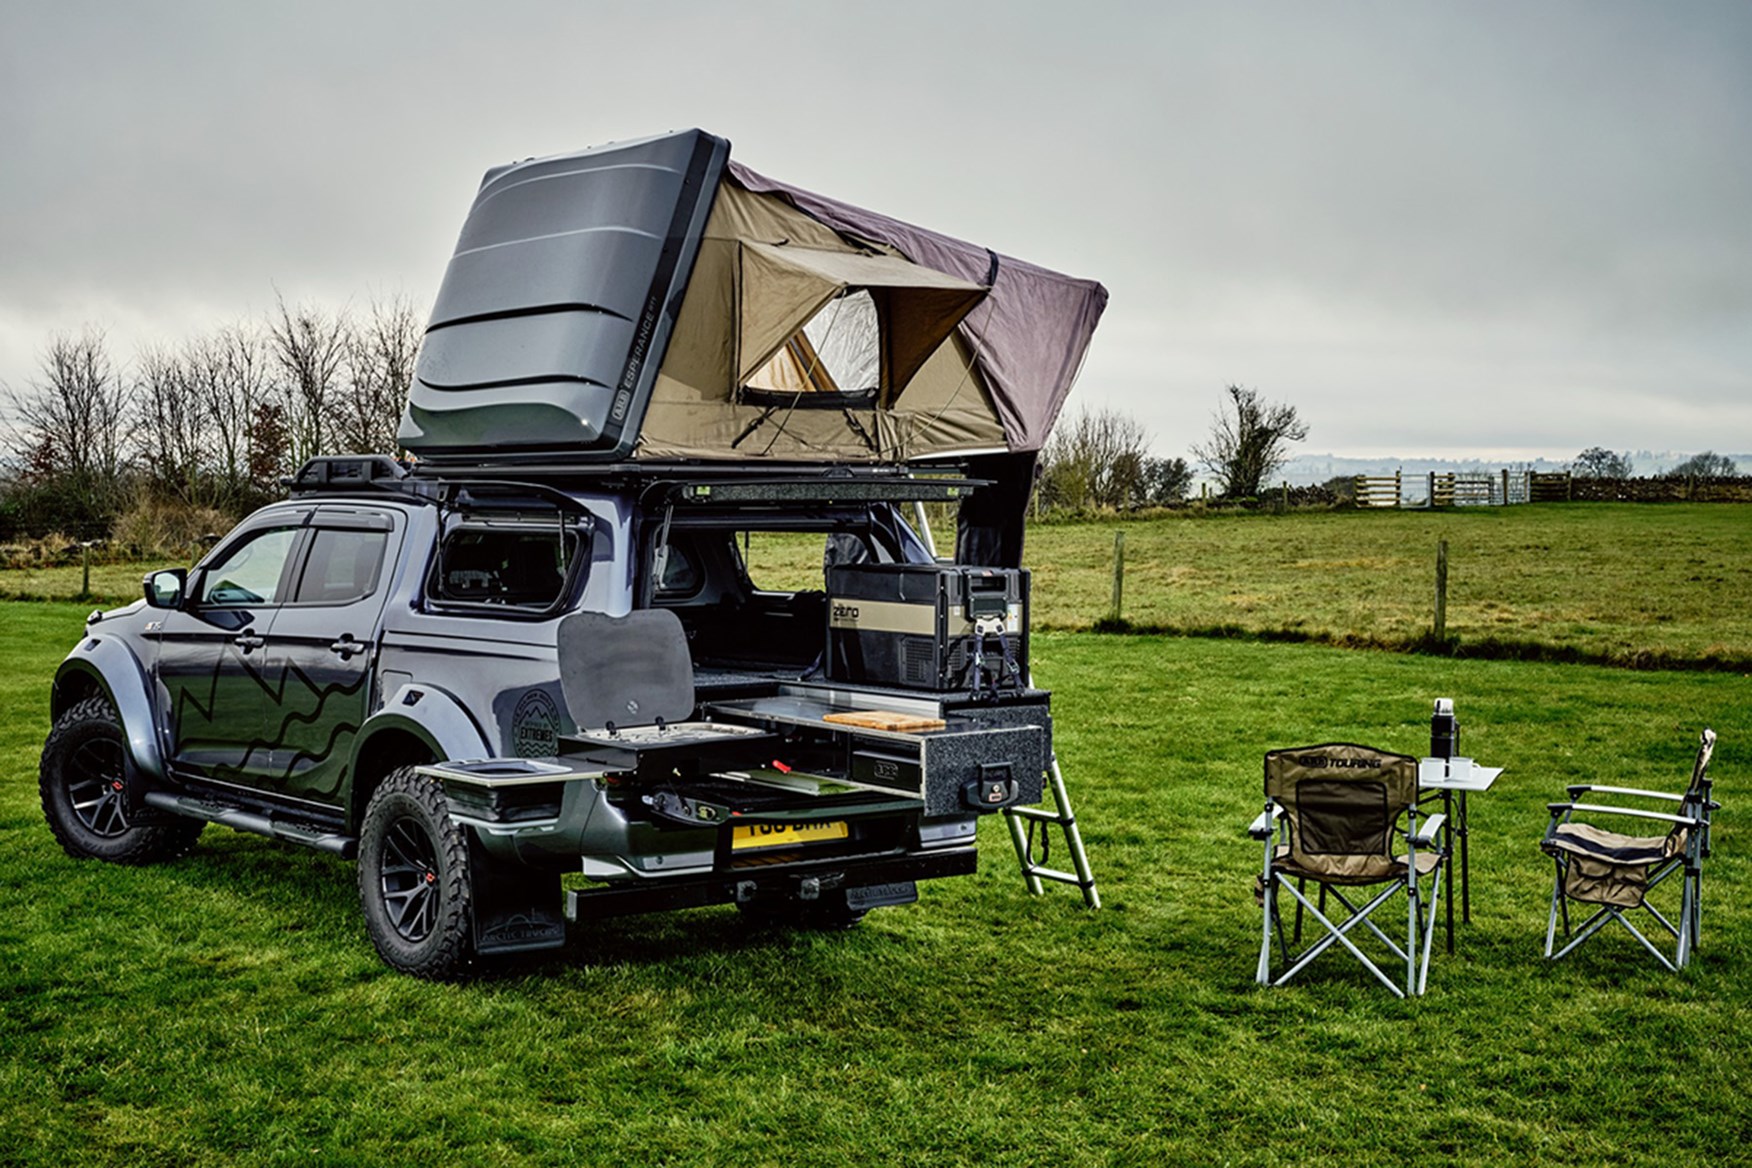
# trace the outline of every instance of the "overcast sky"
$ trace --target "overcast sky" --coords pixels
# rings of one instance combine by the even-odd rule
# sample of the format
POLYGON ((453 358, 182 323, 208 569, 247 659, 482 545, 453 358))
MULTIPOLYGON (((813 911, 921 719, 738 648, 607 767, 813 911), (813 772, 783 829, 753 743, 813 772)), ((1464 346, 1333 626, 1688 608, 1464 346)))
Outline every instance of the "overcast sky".
POLYGON ((51 333, 104 326, 119 356, 265 310, 275 296, 340 304, 401 292, 428 308, 481 173, 492 164, 696 125, 731 139, 734 157, 767 174, 1080 276, 1100 278, 1112 296, 1072 402, 1131 411, 1170 456, 1202 437, 1226 382, 1296 404, 1312 428, 1304 452, 1568 458, 1585 446, 1752 452, 1752 3, 953 3, 366 3, 0 1, 0 382, 27 383, 51 333))

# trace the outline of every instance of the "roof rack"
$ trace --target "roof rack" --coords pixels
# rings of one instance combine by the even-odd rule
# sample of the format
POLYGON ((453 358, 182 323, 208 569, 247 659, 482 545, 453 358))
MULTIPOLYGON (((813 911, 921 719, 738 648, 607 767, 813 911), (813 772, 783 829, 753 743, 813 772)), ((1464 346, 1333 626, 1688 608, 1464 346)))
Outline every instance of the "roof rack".
POLYGON ((311 458, 292 476, 281 481, 294 496, 325 491, 356 491, 362 488, 393 490, 407 477, 407 469, 393 458, 380 454, 339 456, 319 456, 311 458))
POLYGON ((508 495, 535 496, 567 508, 575 506, 565 488, 584 484, 631 492, 651 503, 773 506, 886 502, 958 502, 990 481, 944 474, 942 467, 920 476, 901 466, 821 463, 747 464, 687 461, 576 465, 493 464, 484 460, 468 466, 435 466, 424 460, 407 464, 381 454, 311 457, 294 476, 281 480, 293 496, 385 492, 443 504, 508 495))

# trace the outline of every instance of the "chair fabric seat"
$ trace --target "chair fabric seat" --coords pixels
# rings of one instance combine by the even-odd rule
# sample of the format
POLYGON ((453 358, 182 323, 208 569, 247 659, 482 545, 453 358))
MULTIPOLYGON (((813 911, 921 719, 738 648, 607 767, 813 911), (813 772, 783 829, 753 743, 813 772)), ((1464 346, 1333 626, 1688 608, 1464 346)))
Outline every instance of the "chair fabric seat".
MULTIPOLYGON (((1285 876, 1334 885, 1370 885, 1403 878, 1407 870, 1408 856, 1400 855, 1391 859, 1385 856, 1335 856, 1327 863, 1316 857, 1293 857, 1289 846, 1281 845, 1274 851, 1273 868, 1285 876)), ((1418 876, 1426 876, 1434 870, 1441 856, 1434 848, 1417 853, 1418 876)))
POLYGON ((1560 823, 1542 844, 1547 854, 1568 853, 1572 858, 1564 873, 1563 894, 1577 901, 1633 909, 1643 905, 1652 868, 1684 850, 1684 830, 1661 836, 1633 836, 1604 830, 1582 822, 1560 823))

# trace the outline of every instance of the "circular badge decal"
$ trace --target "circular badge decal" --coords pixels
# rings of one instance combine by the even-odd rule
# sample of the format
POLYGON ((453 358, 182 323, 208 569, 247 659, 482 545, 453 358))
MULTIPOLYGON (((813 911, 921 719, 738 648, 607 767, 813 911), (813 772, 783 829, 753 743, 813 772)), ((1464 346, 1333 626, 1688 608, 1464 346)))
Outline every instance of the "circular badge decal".
POLYGON ((529 690, 517 703, 512 715, 512 735, 514 752, 520 757, 551 757, 557 753, 560 720, 558 707, 553 698, 543 690, 529 690))

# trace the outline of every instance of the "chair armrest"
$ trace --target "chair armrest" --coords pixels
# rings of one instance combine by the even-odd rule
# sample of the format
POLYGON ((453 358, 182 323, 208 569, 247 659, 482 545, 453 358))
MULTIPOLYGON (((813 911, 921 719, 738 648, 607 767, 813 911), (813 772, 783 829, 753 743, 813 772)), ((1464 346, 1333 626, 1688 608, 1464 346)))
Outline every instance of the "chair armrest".
POLYGON ((1586 793, 1599 793, 1640 797, 1676 802, 1682 802, 1685 797, 1681 794, 1672 794, 1647 790, 1599 785, 1572 785, 1566 788, 1568 796, 1571 801, 1586 793))
POLYGON ((1415 832, 1407 832, 1406 836, 1413 844, 1421 846, 1428 845, 1432 846, 1438 843, 1440 834, 1445 826, 1446 814, 1437 813, 1424 819, 1419 823, 1415 832))
POLYGON ((1281 817, 1284 812, 1284 808, 1274 802, 1268 805, 1266 809, 1252 822, 1248 829, 1248 835, 1257 840, 1265 840, 1270 838, 1275 829, 1275 820, 1281 817))
POLYGON ((1554 816, 1569 812, 1582 812, 1619 815, 1659 821, 1689 827, 1701 827, 1702 821, 1694 816, 1683 816, 1635 809, 1583 803, 1552 803, 1547 805, 1549 810, 1554 816))

